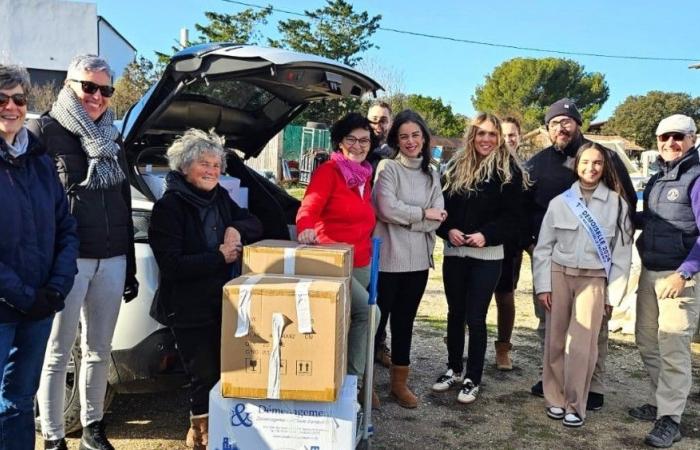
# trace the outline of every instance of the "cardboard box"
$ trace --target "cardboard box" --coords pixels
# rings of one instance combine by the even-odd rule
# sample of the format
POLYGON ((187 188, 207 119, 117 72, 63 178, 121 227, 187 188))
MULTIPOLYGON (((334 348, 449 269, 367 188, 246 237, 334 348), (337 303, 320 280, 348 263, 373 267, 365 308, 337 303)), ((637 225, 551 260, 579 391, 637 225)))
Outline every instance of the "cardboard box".
POLYGON ((289 449, 342 450, 354 449, 357 426, 357 414, 360 408, 356 400, 357 380, 355 376, 348 375, 345 379, 340 396, 335 402, 329 403, 271 400, 254 400, 222 397, 219 383, 210 391, 209 402, 209 448, 215 450, 285 450, 289 449))
POLYGON ((221 355, 221 390, 223 397, 320 401, 331 402, 336 400, 346 372, 347 331, 349 326, 350 294, 348 278, 306 278, 278 275, 252 275, 248 274, 231 281, 224 286, 221 355))
POLYGON ((242 273, 263 273, 293 275, 305 275, 331 277, 347 277, 351 276, 353 265, 353 246, 345 244, 304 245, 293 241, 275 240, 264 240, 253 244, 245 246, 243 252, 243 264, 242 273))

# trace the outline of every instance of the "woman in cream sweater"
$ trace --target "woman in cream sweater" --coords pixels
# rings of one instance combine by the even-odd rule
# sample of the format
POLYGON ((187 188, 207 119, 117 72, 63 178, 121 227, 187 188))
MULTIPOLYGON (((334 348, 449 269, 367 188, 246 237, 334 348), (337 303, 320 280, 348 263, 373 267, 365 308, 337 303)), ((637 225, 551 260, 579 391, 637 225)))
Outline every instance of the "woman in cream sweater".
POLYGON ((435 241, 435 231, 446 218, 438 173, 431 167, 430 135, 423 118, 412 110, 404 110, 396 116, 387 138, 388 145, 398 151, 395 158, 382 160, 378 166, 373 195, 378 219, 374 235, 382 238, 377 302, 383 317, 389 317, 391 334, 391 393, 402 407, 413 408, 417 407, 417 397, 406 387, 409 371, 411 342, 414 319, 428 279, 428 269, 433 266, 433 252, 435 241))
POLYGON ((597 357, 597 339, 605 313, 609 318, 613 305, 618 304, 625 292, 632 255, 632 230, 627 204, 621 197, 622 189, 607 151, 597 143, 587 143, 578 150, 574 165, 578 178, 571 188, 552 200, 545 215, 533 257, 534 289, 546 312, 545 346, 543 368, 543 385, 547 415, 554 419, 562 419, 565 426, 578 427, 584 424, 588 392, 597 357))

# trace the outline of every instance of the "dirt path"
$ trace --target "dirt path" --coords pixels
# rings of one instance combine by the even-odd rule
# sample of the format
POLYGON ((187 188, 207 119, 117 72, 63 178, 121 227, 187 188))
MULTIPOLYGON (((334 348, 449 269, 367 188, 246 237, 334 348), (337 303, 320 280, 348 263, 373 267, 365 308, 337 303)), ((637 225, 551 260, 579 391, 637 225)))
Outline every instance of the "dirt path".
MULTIPOLYGON (((498 372, 494 365, 495 306, 493 301, 488 316, 490 340, 482 389, 476 403, 467 406, 456 403, 456 391, 440 394, 431 393, 430 386, 436 377, 445 370, 446 352, 444 343, 446 308, 439 272, 432 272, 428 288, 420 309, 413 343, 411 385, 420 399, 420 406, 415 410, 402 409, 389 398, 388 370, 380 367, 376 371, 377 390, 383 403, 382 408, 374 413, 375 435, 372 441, 374 449, 452 449, 475 448, 514 449, 552 449, 556 448, 601 449, 644 448, 643 439, 651 424, 636 421, 627 415, 627 408, 644 403, 647 392, 646 374, 631 337, 612 333, 606 375, 609 391, 606 395, 604 409, 589 414, 585 426, 580 429, 565 429, 559 422, 546 418, 542 399, 529 395, 530 386, 538 377, 541 356, 535 330, 536 320, 533 314, 529 270, 524 268, 516 300, 516 329, 514 333, 514 371, 498 372)), ((163 449, 185 449, 183 440, 186 428, 187 397, 184 391, 162 395, 139 395, 117 396, 106 419, 109 424, 109 435, 117 449, 140 450, 163 449)), ((695 381, 682 424, 683 440, 672 448, 680 450, 700 449, 700 345, 694 344, 694 369, 695 381)), ((70 439, 70 449, 78 449, 78 439, 70 439)), ((530 267, 526 260, 523 267, 530 267)))

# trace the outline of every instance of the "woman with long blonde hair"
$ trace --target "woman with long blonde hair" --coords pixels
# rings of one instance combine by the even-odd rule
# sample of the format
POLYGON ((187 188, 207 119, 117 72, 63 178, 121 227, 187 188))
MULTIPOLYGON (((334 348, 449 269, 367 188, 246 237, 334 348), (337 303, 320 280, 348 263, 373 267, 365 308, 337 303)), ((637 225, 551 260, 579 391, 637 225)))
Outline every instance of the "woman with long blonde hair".
POLYGON ((503 242, 517 228, 512 225, 518 219, 523 192, 529 184, 529 179, 517 161, 509 152, 502 138, 500 120, 494 115, 482 112, 474 120, 465 137, 465 149, 454 156, 447 167, 443 192, 447 217, 436 233, 445 240, 443 278, 448 307, 447 341, 448 353, 447 372, 440 376, 432 388, 438 392, 448 391, 452 386, 462 384, 457 399, 461 403, 471 403, 476 400, 482 375, 487 338, 486 313, 500 275, 502 261, 504 257, 503 242), (469 330, 469 343, 466 374, 462 362, 465 340, 465 323, 469 330))

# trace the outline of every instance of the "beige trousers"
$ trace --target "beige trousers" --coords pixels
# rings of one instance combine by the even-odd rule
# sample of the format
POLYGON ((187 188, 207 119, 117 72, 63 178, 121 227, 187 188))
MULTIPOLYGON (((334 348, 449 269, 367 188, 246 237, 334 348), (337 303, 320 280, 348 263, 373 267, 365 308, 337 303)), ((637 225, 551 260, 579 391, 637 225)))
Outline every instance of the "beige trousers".
POLYGON ((543 388, 547 406, 563 407, 567 413, 577 413, 581 418, 585 418, 587 398, 591 383, 591 379, 598 359, 598 336, 603 322, 606 281, 604 270, 571 269, 552 263, 552 302, 551 311, 547 313, 543 371, 543 388))
POLYGON ((651 271, 642 267, 637 297, 637 311, 635 331, 636 342, 644 364, 650 377, 651 393, 648 403, 658 407, 657 418, 668 416, 679 423, 686 404, 692 381, 690 344, 697 325, 700 312, 700 289, 695 288, 699 275, 686 282, 686 286, 679 297, 673 298, 657 299, 656 288, 659 282, 674 271, 651 271))
MULTIPOLYGON (((606 389, 603 377, 605 372, 605 363, 608 352, 608 317, 603 317, 601 328, 598 337, 597 345, 598 349, 598 357, 591 381, 590 391, 601 394, 605 394, 606 389)), ((546 315, 544 309, 538 300, 537 296, 533 291, 533 301, 535 314, 538 319, 537 334, 540 340, 540 348, 543 353, 544 347, 546 315)))

